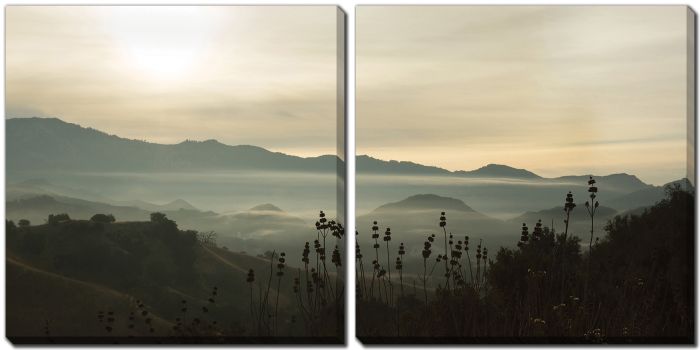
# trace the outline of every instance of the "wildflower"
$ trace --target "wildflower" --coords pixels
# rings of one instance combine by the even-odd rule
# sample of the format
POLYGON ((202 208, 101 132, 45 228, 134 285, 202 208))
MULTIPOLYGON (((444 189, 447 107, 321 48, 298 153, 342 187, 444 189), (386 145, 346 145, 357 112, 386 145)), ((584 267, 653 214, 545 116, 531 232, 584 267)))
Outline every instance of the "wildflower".
POLYGON ((440 221, 439 226, 441 227, 445 227, 446 225, 446 221, 445 212, 441 212, 441 215, 439 219, 440 221))
POLYGON ((388 226, 385 232, 385 233, 384 241, 388 241, 387 242, 391 240, 391 231, 389 227, 388 226))

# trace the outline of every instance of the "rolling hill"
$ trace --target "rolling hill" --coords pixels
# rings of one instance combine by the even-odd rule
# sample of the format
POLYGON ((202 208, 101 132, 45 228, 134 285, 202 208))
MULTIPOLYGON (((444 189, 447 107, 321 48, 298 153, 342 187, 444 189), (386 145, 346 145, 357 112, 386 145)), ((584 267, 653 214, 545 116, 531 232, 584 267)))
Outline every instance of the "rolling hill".
MULTIPOLYGON (((230 333, 242 335, 250 322, 249 299, 249 286, 246 281, 248 269, 254 269, 261 284, 272 272, 269 259, 230 251, 216 246, 199 243, 193 232, 179 230, 175 223, 167 220, 103 224, 80 220, 70 220, 57 223, 25 227, 7 226, 7 272, 8 337, 17 342, 61 342, 80 337, 109 337, 148 336, 173 336, 172 326, 178 318, 199 318, 203 320, 216 321, 230 333), (145 324, 144 317, 138 316, 135 328, 129 328, 127 319, 129 312, 147 310, 152 322, 153 334, 145 324), (113 330, 109 333, 96 317, 99 311, 114 313, 113 330), (139 309, 137 300, 143 302, 145 309, 139 309), (49 335, 45 334, 46 323, 50 329, 49 335), (188 311, 180 310, 184 304, 188 311)), ((293 306, 292 277, 281 278, 279 303, 281 319, 287 320, 294 311, 293 306)), ((298 334, 303 331, 294 324, 286 323, 284 334, 298 334)), ((290 260, 287 271, 294 271, 296 263, 290 260)), ((276 295, 276 284, 270 288, 276 295)), ((260 287, 255 286, 256 295, 260 287)))

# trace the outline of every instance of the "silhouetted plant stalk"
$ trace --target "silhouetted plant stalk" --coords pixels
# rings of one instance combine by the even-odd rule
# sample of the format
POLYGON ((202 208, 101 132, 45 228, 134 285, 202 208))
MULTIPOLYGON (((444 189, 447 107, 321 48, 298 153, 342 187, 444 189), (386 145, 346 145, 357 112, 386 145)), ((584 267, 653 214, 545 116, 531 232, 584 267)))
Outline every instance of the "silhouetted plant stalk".
POLYGON ((428 237, 426 242, 424 244, 424 248, 422 252, 424 270, 422 278, 423 282, 423 287, 425 298, 425 306, 427 311, 428 306, 427 277, 428 279, 427 270, 427 261, 433 251, 431 250, 435 235, 433 234, 428 237))
POLYGON ((265 335, 270 335, 271 330, 269 324, 269 320, 271 316, 268 311, 268 303, 270 291, 272 280, 274 273, 274 260, 277 252, 273 251, 270 257, 270 263, 269 261, 270 270, 265 293, 259 306, 259 329, 258 333, 262 335, 262 327, 265 327, 265 335))
POLYGON ((466 256, 467 260, 467 266, 469 270, 470 280, 470 285, 474 285, 475 281, 474 278, 472 265, 471 260, 469 253, 469 236, 465 235, 464 244, 464 252, 466 256))
POLYGON ((569 191, 566 196, 564 208, 565 213, 566 217, 564 221, 565 223, 565 229, 561 246, 561 269, 562 273, 561 278, 561 286, 560 295, 562 301, 564 298, 565 289, 566 269, 566 252, 567 246, 568 232, 570 220, 570 215, 573 210, 576 206, 571 191, 569 191))
POLYGON ((252 324, 255 324, 256 322, 254 310, 253 286, 253 284, 255 281, 255 276, 254 271, 253 269, 249 269, 247 276, 246 282, 249 284, 250 294, 250 315, 252 324))
POLYGON ((391 231, 389 227, 387 227, 384 238, 382 239, 386 242, 387 258, 387 278, 389 290, 388 291, 388 301, 391 306, 393 299, 393 286, 391 280, 391 268, 390 270, 391 263, 390 256, 389 243, 391 240, 391 231))
POLYGON ((403 272, 402 274, 403 268, 403 255, 405 255, 405 250, 404 243, 400 243, 398 254, 396 261, 396 269, 399 273, 400 285, 400 295, 402 299, 404 295, 403 278, 403 272))
MULTIPOLYGON (((375 220, 372 227, 372 238, 375 242, 373 246, 375 250, 375 258, 373 262, 373 275, 371 285, 370 296, 373 297, 374 295, 374 282, 375 278, 378 274, 379 270, 379 255, 378 251, 380 246, 378 242, 379 235, 378 230, 379 228, 375 220)), ((381 298, 381 291, 378 292, 381 298)), ((380 286, 378 283, 378 287, 380 286)))
POLYGON ((356 266, 356 270, 359 266, 359 274, 356 273, 357 279, 357 287, 359 291, 358 295, 363 298, 367 297, 366 282, 364 269, 363 262, 361 251, 359 243, 358 233, 356 230, 356 259, 357 261, 356 266))
POLYGON ((277 275, 278 279, 275 306, 275 314, 274 318, 275 322, 274 329, 275 334, 278 334, 278 313, 279 299, 281 284, 281 279, 284 274, 285 262, 285 254, 283 251, 278 259, 277 270, 278 268, 277 275))
POLYGON ((439 225, 443 230, 444 235, 445 253, 444 257, 445 265, 446 288, 449 289, 449 268, 447 259, 448 255, 448 247, 446 227, 446 221, 445 212, 441 212, 440 221, 439 220, 439 225))
POLYGON ((588 189, 590 200, 585 202, 585 206, 591 220, 591 225, 589 247, 589 256, 587 270, 587 277, 584 283, 584 298, 587 299, 588 297, 588 289, 589 281, 591 277, 591 264, 593 257, 592 253, 594 230, 594 217, 599 206, 599 202, 596 200, 598 189, 596 185, 595 187, 596 182, 591 175, 588 181, 588 189))

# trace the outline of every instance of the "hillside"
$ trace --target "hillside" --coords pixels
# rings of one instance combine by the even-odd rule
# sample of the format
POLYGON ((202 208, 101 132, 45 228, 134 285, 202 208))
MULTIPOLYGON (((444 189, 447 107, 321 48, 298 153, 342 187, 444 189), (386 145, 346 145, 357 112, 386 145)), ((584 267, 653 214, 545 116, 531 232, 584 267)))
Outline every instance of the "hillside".
POLYGON ((215 212, 198 210, 182 200, 177 201, 161 206, 134 200, 132 204, 151 208, 152 210, 131 206, 120 206, 68 197, 42 194, 33 196, 28 194, 24 197, 6 202, 6 218, 16 222, 25 218, 35 225, 45 223, 50 214, 67 213, 72 219, 87 220, 96 214, 113 214, 118 221, 146 221, 152 212, 160 212, 177 222, 180 228, 184 229, 216 232, 222 245, 236 247, 241 251, 260 253, 266 251, 270 239, 274 238, 277 246, 281 249, 298 248, 299 241, 303 241, 313 227, 311 222, 307 222, 282 210, 278 207, 268 203, 257 206, 248 210, 221 214, 215 212), (163 210, 164 208, 190 207, 194 209, 183 209, 163 210))
MULTIPOLYGON (((169 328, 178 317, 200 318, 204 320, 215 320, 226 329, 244 331, 249 323, 249 287, 246 282, 247 270, 253 268, 262 282, 271 271, 269 259, 237 253, 211 245, 200 243, 195 231, 179 231, 176 223, 167 219, 154 219, 154 221, 104 224, 74 220, 28 227, 7 226, 8 287, 7 304, 12 310, 8 314, 8 336, 19 341, 35 341, 46 342, 43 325, 48 321, 52 338, 60 342, 61 337, 88 336, 102 337, 138 335, 145 331, 143 323, 134 329, 127 328, 128 312, 139 311, 136 300, 142 301, 154 320, 153 325, 156 336, 173 336, 173 331, 169 328), (113 311, 117 320, 113 325, 113 331, 107 333, 96 317, 98 311, 113 311), (186 313, 180 310, 185 302, 188 308, 186 313), (217 293, 212 297, 212 291, 216 288, 217 293)), ((279 303, 281 318, 288 318, 293 309, 292 277, 281 279, 279 303)), ((294 271, 297 259, 290 259, 288 271, 294 271)), ((284 333, 298 332, 292 324, 284 333)), ((276 294, 276 286, 271 286, 272 291, 276 294)))

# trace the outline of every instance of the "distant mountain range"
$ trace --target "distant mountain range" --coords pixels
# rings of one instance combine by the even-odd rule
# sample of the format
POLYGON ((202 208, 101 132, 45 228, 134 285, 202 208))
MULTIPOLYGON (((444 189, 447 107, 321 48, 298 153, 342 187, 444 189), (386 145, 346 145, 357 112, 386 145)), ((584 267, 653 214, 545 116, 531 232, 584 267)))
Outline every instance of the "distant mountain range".
POLYGON ((229 146, 215 140, 197 141, 185 141, 177 144, 167 145, 127 139, 53 118, 18 118, 6 120, 7 170, 9 175, 58 171, 115 172, 183 172, 209 170, 252 170, 336 173, 339 158, 332 155, 304 158, 266 150, 260 147, 248 145, 229 146))
POLYGON ((461 170, 453 171, 437 167, 423 165, 411 162, 390 160, 388 161, 377 159, 367 155, 358 155, 356 159, 356 168, 358 173, 363 174, 412 175, 453 176, 472 178, 490 178, 536 180, 561 182, 584 183, 592 175, 610 185, 625 191, 639 190, 650 186, 639 179, 634 175, 624 173, 605 175, 586 174, 582 175, 573 175, 551 178, 545 178, 525 169, 521 169, 499 164, 490 164, 474 170, 468 171, 461 170))
MULTIPOLYGON (((63 121, 57 118, 13 118, 6 120, 7 150, 7 170, 9 174, 49 171, 138 172, 222 170, 265 170, 307 172, 336 172, 339 159, 332 154, 305 158, 272 151, 252 145, 226 145, 215 140, 197 141, 188 140, 177 144, 165 145, 123 138, 63 121)), ((471 171, 450 171, 442 168, 405 161, 381 160, 365 155, 356 157, 356 168, 359 174, 412 175, 435 175, 486 178, 503 178, 537 180, 569 181, 579 183, 589 175, 569 176, 546 179, 528 170, 497 164, 490 164, 471 171)), ((631 174, 613 174, 599 177, 607 183, 616 187, 622 186, 631 190, 639 190, 649 186, 631 174)))
MULTIPOLYGON (((170 211, 195 208, 185 201, 176 201, 161 208, 151 206, 141 201, 167 197, 176 194, 202 206, 204 201, 180 193, 180 189, 203 188, 198 193, 214 193, 233 198, 260 193, 260 200, 244 202, 246 206, 268 202, 291 206, 288 198, 280 197, 280 193, 288 193, 287 188, 282 188, 278 179, 245 180, 246 186, 230 186, 215 190, 216 182, 183 176, 177 181, 157 181, 164 172, 171 178, 179 173, 213 174, 217 171, 239 172, 256 171, 278 174, 293 172, 301 174, 335 174, 340 164, 338 156, 330 155, 304 158, 271 151, 255 146, 246 145, 230 146, 214 140, 190 141, 167 145, 127 139, 53 118, 20 118, 6 120, 7 144, 7 183, 17 184, 32 179, 45 179, 64 186, 70 183, 73 190, 52 193, 111 205, 170 211), (91 176, 98 173, 118 175, 122 172, 136 174, 157 174, 152 178, 91 176), (123 197, 120 193, 135 193, 135 198, 123 197), (118 203, 104 197, 122 198, 118 203), (149 190, 150 197, 143 195, 143 190, 149 190), (274 192, 267 190, 272 186, 277 186, 274 192)), ((567 191, 573 191, 578 199, 587 189, 588 174, 546 178, 527 170, 498 164, 489 164, 474 170, 450 171, 442 168, 403 161, 382 160, 361 154, 356 159, 358 194, 365 212, 382 204, 418 193, 432 193, 464 200, 482 211, 502 218, 529 210, 550 208, 560 203, 567 191), (369 175, 378 175, 380 180, 368 183, 369 175), (407 181, 395 181, 394 176, 403 176, 407 181)), ((618 211, 624 211, 651 205, 663 197, 664 187, 647 184, 633 175, 622 173, 607 175, 594 175, 600 186, 605 205, 618 211)), ((317 198, 328 198, 328 194, 320 195, 311 177, 293 190, 317 198)), ((8 191, 7 199, 19 198, 23 192, 40 187, 42 183, 30 183, 27 190, 15 185, 8 191)), ((220 206, 216 210, 223 213, 230 209, 220 206)))

